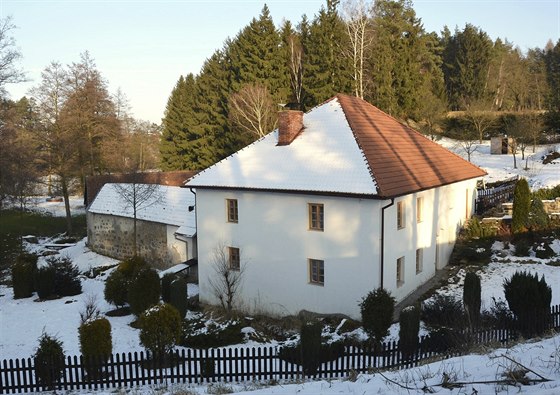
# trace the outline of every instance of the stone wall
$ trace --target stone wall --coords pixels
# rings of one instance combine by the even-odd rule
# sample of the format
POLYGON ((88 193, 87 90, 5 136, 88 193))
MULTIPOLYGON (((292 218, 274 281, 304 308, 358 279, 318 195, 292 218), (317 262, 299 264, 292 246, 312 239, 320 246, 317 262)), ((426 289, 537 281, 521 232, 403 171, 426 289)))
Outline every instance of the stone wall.
MULTIPOLYGON (((134 219, 88 212, 87 217, 88 245, 91 250, 110 257, 121 260, 134 255, 134 219)), ((137 220, 137 242, 138 254, 144 258, 155 268, 164 269, 187 259, 187 243, 174 239, 168 240, 173 234, 168 225, 146 221, 137 220)))

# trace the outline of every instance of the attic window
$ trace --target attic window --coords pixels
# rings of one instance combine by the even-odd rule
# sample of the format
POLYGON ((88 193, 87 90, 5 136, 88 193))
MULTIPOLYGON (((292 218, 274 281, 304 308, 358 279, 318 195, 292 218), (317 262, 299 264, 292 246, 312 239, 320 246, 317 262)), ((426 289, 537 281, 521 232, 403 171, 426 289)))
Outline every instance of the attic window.
POLYGON ((309 211, 309 229, 311 230, 324 231, 324 205, 317 203, 308 203, 309 211))

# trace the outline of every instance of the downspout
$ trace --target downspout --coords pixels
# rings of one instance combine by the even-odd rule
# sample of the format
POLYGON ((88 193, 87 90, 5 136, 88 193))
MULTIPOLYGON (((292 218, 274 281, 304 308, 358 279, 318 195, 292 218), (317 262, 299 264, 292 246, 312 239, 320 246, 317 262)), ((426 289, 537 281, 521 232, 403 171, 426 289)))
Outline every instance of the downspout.
POLYGON ((394 205, 394 198, 391 198, 391 202, 385 206, 382 207, 381 224, 381 238, 380 245, 381 243, 380 258, 380 288, 384 288, 384 244, 385 234, 384 236, 385 230, 385 210, 390 207, 394 205))
MULTIPOLYGON (((192 194, 194 194, 195 198, 195 203, 193 208, 195 212, 195 235, 196 235, 198 227, 197 216, 197 212, 196 208, 197 198, 196 192, 194 191, 192 187, 189 188, 189 189, 192 194)), ((189 211, 191 211, 190 208, 189 206, 189 211)))

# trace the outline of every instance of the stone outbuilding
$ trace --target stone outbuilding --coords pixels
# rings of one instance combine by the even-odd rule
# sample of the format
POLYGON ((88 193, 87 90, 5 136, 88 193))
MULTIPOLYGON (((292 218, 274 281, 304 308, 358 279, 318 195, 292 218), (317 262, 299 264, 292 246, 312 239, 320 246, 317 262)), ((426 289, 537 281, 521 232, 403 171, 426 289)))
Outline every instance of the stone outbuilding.
MULTIPOLYGON (((196 240, 195 197, 191 190, 175 186, 154 185, 155 193, 150 200, 143 204, 137 204, 136 217, 138 255, 142 256, 155 267, 163 269, 197 257, 196 240)), ((90 249, 101 254, 118 259, 124 259, 134 254, 134 214, 133 205, 127 202, 123 189, 146 184, 114 184, 108 183, 103 186, 87 210, 87 221, 88 245, 90 249)))

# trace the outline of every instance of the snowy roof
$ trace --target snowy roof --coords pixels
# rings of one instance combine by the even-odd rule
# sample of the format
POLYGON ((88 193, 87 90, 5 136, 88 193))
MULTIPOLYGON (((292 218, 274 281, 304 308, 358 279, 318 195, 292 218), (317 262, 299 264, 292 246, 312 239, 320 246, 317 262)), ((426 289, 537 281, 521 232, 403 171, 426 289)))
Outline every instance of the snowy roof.
MULTIPOLYGON (((178 233, 190 236, 196 234, 195 210, 189 212, 189 206, 195 206, 195 200, 194 195, 189 189, 173 186, 155 185, 156 191, 152 198, 147 200, 145 204, 138 204, 137 213, 137 219, 170 225, 179 226, 178 233)), ((132 204, 127 204, 127 200, 119 188, 124 188, 128 191, 132 191, 132 184, 113 184, 109 183, 104 185, 88 209, 92 213, 112 215, 130 218, 134 217, 132 204)), ((144 186, 148 184, 135 184, 140 186, 144 186)))
POLYGON ((304 118, 304 131, 289 145, 277 146, 277 130, 271 133, 254 143, 201 172, 187 182, 187 186, 206 186, 299 191, 332 192, 341 192, 357 194, 377 194, 376 185, 370 174, 364 157, 354 137, 338 101, 333 100, 307 113, 304 118))
POLYGON ((403 195, 486 175, 484 171, 437 144, 363 100, 355 97, 340 94, 303 115, 304 128, 289 145, 278 145, 278 131, 273 132, 196 175, 185 184, 190 187, 205 188, 223 188, 366 195, 384 198, 403 195))

